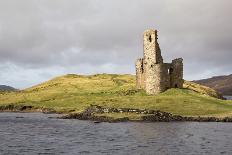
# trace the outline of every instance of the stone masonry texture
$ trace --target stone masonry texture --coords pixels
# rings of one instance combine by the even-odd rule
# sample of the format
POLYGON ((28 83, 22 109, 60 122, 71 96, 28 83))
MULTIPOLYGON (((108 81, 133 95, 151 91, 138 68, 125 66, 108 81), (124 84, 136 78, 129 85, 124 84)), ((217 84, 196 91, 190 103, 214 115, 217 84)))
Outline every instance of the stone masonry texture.
POLYGON ((155 30, 149 29, 144 32, 143 37, 143 51, 144 57, 136 60, 136 83, 137 89, 144 89, 148 95, 154 95, 165 91, 170 88, 182 88, 183 86, 183 59, 181 58, 176 59, 172 60, 172 63, 163 63, 163 59, 162 57, 160 48, 157 40, 158 40, 157 30, 155 30))

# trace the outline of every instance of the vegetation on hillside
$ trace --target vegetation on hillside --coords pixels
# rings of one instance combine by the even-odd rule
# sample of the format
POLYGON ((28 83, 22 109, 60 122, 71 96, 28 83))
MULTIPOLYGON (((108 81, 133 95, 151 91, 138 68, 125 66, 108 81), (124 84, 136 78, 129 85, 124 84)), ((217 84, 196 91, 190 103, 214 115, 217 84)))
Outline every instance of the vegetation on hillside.
POLYGON ((219 76, 213 77, 208 79, 204 79, 196 81, 193 81, 200 84, 203 85, 210 87, 218 91, 224 95, 232 95, 232 73, 231 75, 219 76))
POLYGON ((223 96, 215 90, 206 86, 201 85, 193 82, 188 81, 184 81, 184 83, 183 87, 186 89, 192 90, 198 93, 213 97, 221 99, 223 99, 223 96))
POLYGON ((17 92, 0 93, 0 106, 19 105, 33 106, 35 108, 41 109, 45 108, 54 110, 57 112, 80 112, 82 111, 91 104, 107 107, 124 108, 133 108, 144 109, 159 110, 185 116, 231 116, 232 112, 232 101, 226 101, 211 97, 214 91, 205 87, 203 91, 199 86, 192 83, 185 82, 185 89, 170 89, 165 92, 155 96, 146 95, 144 91, 135 89, 135 76, 131 75, 102 74, 87 76, 71 74, 64 76, 58 77, 51 80, 30 88, 17 92))

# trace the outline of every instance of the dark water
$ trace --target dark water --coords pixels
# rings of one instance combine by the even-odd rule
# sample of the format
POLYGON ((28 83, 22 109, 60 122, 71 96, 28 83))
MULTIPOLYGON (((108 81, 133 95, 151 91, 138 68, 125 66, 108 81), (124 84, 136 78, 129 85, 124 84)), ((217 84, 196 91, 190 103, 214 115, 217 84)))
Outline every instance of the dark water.
POLYGON ((228 100, 232 100, 232 96, 223 96, 228 100))
POLYGON ((105 154, 127 155, 148 154, 174 154, 178 155, 185 154, 232 154, 232 123, 199 123, 195 122, 163 123, 103 123, 95 124, 89 121, 69 120, 51 119, 49 115, 35 113, 31 114, 21 113, 0 113, 0 154, 20 154, 24 155, 29 154, 92 154, 96 155, 105 154))

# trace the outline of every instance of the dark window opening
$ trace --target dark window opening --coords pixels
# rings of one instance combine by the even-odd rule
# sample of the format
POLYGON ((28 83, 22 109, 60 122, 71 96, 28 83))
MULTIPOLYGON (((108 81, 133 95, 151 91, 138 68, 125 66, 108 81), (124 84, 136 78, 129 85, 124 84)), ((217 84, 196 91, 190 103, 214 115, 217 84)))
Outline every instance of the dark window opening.
POLYGON ((150 34, 149 37, 149 41, 152 42, 152 39, 150 34))
POLYGON ((173 68, 169 68, 171 69, 168 69, 168 73, 170 76, 173 72, 173 68))
POLYGON ((178 86, 179 85, 175 84, 175 88, 178 88, 178 86))

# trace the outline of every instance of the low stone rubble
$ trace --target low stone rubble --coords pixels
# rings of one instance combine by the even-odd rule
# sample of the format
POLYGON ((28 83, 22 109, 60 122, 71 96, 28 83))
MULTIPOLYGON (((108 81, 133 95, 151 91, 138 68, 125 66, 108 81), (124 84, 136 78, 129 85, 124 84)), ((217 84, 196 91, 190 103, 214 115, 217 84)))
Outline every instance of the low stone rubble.
POLYGON ((128 117, 118 118, 116 119, 111 117, 103 116, 97 116, 94 114, 114 113, 130 113, 143 114, 140 121, 155 122, 163 122, 180 121, 184 121, 203 122, 232 122, 232 118, 228 117, 223 118, 209 117, 185 117, 177 115, 174 115, 170 113, 157 110, 136 109, 124 108, 109 108, 103 107, 96 105, 91 105, 91 106, 87 108, 84 112, 80 113, 74 113, 66 115, 61 117, 63 119, 70 119, 89 120, 103 122, 119 122, 132 121, 134 120, 130 120, 128 117))

